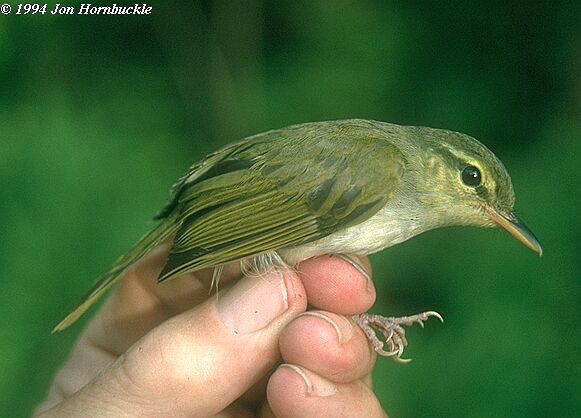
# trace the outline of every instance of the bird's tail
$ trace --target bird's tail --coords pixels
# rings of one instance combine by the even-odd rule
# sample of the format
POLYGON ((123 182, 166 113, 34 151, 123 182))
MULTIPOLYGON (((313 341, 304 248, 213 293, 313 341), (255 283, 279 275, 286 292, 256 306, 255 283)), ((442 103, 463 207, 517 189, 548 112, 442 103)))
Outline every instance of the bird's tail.
POLYGON ((171 216, 170 216, 139 240, 139 241, 129 252, 118 259, 109 271, 97 279, 87 294, 80 299, 72 311, 53 329, 53 333, 62 331, 67 328, 79 319, 109 288, 120 280, 129 267, 142 258, 151 250, 168 239, 171 235, 175 233, 179 226, 171 216))

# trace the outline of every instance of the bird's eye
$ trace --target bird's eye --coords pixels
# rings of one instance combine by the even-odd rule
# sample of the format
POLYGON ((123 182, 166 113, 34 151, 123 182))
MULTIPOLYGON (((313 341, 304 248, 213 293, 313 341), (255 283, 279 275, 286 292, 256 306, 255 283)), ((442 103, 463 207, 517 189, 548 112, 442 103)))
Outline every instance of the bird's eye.
POLYGON ((464 184, 470 187, 476 187, 480 185, 482 181, 481 171, 475 166, 469 165, 464 168, 461 173, 461 178, 464 184))

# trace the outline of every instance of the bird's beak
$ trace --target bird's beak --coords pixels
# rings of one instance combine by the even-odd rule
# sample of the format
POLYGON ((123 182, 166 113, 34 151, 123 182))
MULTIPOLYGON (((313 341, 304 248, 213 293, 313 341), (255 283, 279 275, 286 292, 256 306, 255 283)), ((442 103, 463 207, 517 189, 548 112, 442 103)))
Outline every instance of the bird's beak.
POLYGON ((525 245, 542 256, 543 251, 540 242, 525 224, 512 212, 506 213, 492 207, 486 206, 485 208, 495 222, 500 226, 506 230, 513 236, 525 245))

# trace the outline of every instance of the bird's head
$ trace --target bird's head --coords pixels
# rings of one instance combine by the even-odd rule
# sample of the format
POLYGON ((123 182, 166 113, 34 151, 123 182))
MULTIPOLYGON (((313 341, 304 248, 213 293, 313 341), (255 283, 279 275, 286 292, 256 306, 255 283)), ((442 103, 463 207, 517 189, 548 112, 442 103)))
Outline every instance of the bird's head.
POLYGON ((484 227, 501 226, 521 242, 541 255, 542 247, 534 235, 515 214, 513 209, 515 200, 514 191, 510 177, 501 161, 489 150, 474 138, 460 133, 430 128, 415 128, 414 136, 423 138, 417 143, 419 148, 410 154, 413 161, 409 166, 412 178, 417 180, 418 196, 424 206, 435 215, 436 222, 449 225, 468 225, 484 227))

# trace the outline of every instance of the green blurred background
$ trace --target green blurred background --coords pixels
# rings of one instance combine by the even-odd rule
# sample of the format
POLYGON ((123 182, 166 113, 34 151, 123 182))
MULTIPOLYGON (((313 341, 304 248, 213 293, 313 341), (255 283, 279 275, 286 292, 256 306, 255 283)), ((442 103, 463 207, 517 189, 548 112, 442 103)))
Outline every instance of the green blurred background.
POLYGON ((0 16, 0 382, 0 417, 26 416, 40 400, 86 320, 59 336, 49 333, 88 285, 153 224, 150 217, 166 202, 169 187, 193 161, 226 143, 254 133, 299 122, 357 117, 451 129, 471 134, 492 148, 510 170, 517 194, 517 210, 545 245, 542 259, 500 230, 446 229, 431 232, 372 257, 379 297, 373 311, 401 315, 434 308, 447 318, 443 325, 431 320, 424 331, 410 330, 412 364, 403 366, 380 358, 375 372, 376 392, 387 411, 395 417, 463 416, 573 416, 581 412, 580 253, 581 69, 580 8, 572 1, 311 1, 156 2, 151 16, 0 16))

